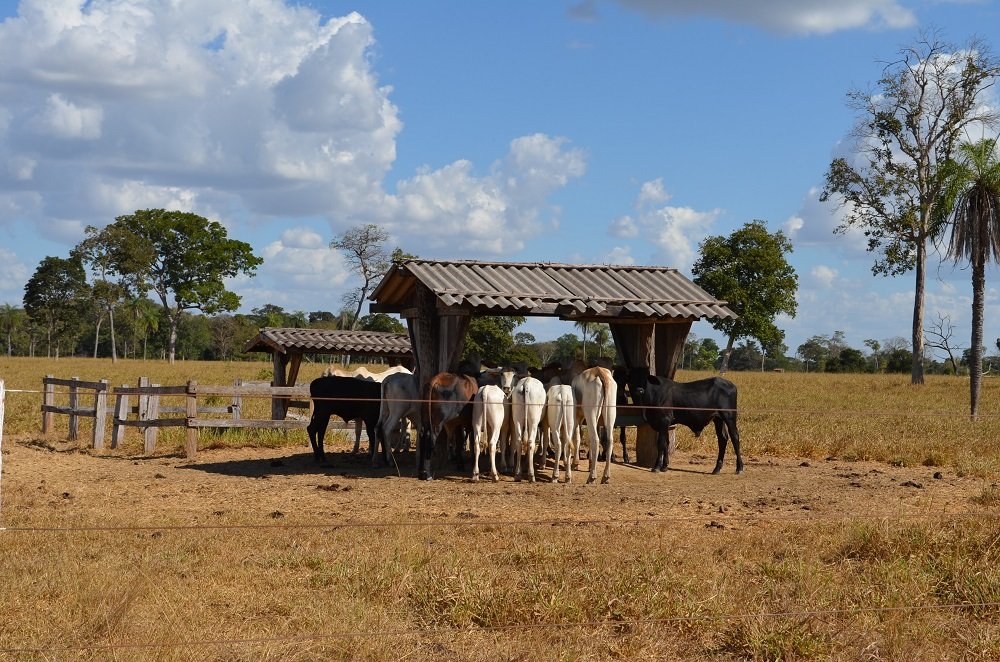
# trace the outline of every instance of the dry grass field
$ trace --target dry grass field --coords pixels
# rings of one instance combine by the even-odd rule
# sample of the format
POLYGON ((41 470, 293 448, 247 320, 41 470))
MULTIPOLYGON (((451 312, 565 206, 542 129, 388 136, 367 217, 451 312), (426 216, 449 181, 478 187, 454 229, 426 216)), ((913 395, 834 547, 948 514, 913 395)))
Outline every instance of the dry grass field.
MULTIPOLYGON (((0 498, 0 659, 268 659, 515 660, 542 659, 806 659, 883 660, 1000 659, 1000 383, 986 380, 980 421, 967 420, 967 379, 935 377, 914 388, 906 376, 730 373, 740 389, 740 422, 747 472, 736 477, 731 456, 721 476, 708 475, 714 463, 714 438, 681 432, 671 471, 658 475, 636 465, 614 464, 611 485, 528 483, 470 483, 465 474, 446 471, 430 484, 415 480, 412 454, 400 454, 397 467, 372 469, 344 434, 336 435, 329 469, 314 466, 304 432, 202 432, 197 458, 185 459, 181 430, 163 430, 156 452, 148 456, 135 429, 117 451, 89 449, 89 421, 81 423, 81 441, 67 443, 65 416, 51 435, 40 435, 39 393, 42 374, 134 384, 141 375, 165 385, 266 378, 270 365, 0 359, 0 376, 8 388, 0 498)), ((304 365, 300 382, 318 376, 324 366, 304 365)))

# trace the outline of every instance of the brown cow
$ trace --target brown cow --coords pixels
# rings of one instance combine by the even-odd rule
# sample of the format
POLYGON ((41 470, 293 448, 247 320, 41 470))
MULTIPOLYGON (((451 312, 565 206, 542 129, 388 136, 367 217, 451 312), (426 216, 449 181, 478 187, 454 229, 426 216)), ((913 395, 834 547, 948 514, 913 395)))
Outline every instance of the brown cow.
POLYGON ((422 399, 426 408, 423 412, 417 450, 418 478, 422 480, 433 480, 432 463, 437 442, 442 438, 451 445, 460 465, 465 441, 472 434, 472 401, 478 389, 478 385, 475 377, 445 372, 441 372, 434 376, 422 392, 422 399))

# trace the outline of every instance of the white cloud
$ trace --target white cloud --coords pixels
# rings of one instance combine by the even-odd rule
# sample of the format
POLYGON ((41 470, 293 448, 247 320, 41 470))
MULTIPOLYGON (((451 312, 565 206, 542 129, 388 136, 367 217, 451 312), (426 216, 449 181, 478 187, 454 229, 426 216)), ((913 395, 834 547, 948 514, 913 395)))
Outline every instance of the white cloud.
POLYGON ((824 265, 817 265, 812 269, 810 273, 813 278, 821 287, 830 288, 833 286, 834 282, 838 275, 838 271, 831 267, 824 265))
POLYGON ((633 265, 635 262, 630 253, 630 249, 627 247, 615 246, 604 258, 603 263, 615 265, 633 265))
POLYGON ((757 0, 750 2, 727 0, 673 0, 666 2, 659 0, 616 0, 621 5, 658 18, 704 16, 733 22, 749 24, 772 32, 798 34, 827 34, 842 30, 862 28, 875 30, 908 28, 916 25, 916 19, 912 12, 896 0, 840 0, 834 3, 827 0, 757 0))
POLYGON ((612 236, 623 239, 639 239, 655 249, 652 260, 688 272, 696 259, 698 244, 706 237, 715 221, 722 213, 721 209, 701 211, 688 207, 661 205, 672 197, 665 192, 661 178, 643 183, 635 203, 636 211, 634 216, 623 216, 616 219, 609 225, 609 232, 612 236))
POLYGON ((92 140, 101 137, 101 126, 103 118, 103 113, 100 107, 78 105, 65 99, 60 94, 51 94, 47 100, 38 118, 32 122, 40 132, 45 133, 57 138, 92 140))
POLYGON ((410 245, 424 245, 432 252, 440 252, 496 256, 509 255, 523 248, 524 244, 558 223, 559 210, 545 204, 550 195, 584 173, 586 165, 583 151, 569 147, 566 139, 534 134, 513 140, 505 157, 493 164, 488 175, 476 175, 472 162, 460 160, 434 171, 424 170, 413 177, 397 183, 397 193, 384 199, 388 222, 394 231, 410 245))

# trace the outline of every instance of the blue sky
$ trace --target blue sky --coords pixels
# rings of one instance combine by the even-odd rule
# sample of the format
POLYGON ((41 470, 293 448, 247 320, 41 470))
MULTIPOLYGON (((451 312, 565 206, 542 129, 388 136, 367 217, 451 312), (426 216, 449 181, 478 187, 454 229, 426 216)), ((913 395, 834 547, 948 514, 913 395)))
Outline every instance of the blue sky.
MULTIPOLYGON (((688 273, 700 241, 759 218, 791 237, 800 284, 798 316, 779 320, 791 352, 809 336, 844 331, 850 345, 910 335, 913 275, 887 279, 870 275, 871 259, 857 236, 835 236, 836 210, 817 201, 827 166, 843 149, 855 116, 845 103, 848 90, 877 81, 882 65, 929 28, 959 46, 975 35, 1000 48, 1000 5, 993 1, 893 0, 603 0, 560 2, 385 1, 355 4, 322 1, 0 0, 0 301, 20 305, 24 284, 44 255, 66 256, 85 228, 146 207, 178 208, 218 220, 266 260, 255 278, 232 282, 246 310, 271 302, 290 310, 337 310, 352 280, 329 240, 357 223, 381 223, 405 251, 432 258, 669 265, 688 273)), ((969 272, 931 256, 926 319, 949 316, 958 346, 969 346, 969 272)), ((997 270, 988 273, 986 333, 989 347, 1000 332, 997 270)), ((546 340, 574 330, 567 322, 534 319, 525 329, 546 340)), ((706 322, 698 322, 692 333, 720 339, 706 322)))

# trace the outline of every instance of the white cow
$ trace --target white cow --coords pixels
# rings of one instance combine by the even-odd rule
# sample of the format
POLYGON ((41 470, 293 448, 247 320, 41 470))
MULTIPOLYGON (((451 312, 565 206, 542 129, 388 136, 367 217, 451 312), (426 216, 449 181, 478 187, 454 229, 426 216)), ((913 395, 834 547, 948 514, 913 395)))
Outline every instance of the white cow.
POLYGON ((382 382, 381 399, 379 419, 376 429, 376 442, 372 452, 372 461, 374 465, 378 442, 382 443, 384 459, 387 465, 391 460, 391 449, 409 448, 409 427, 411 422, 418 430, 420 411, 418 385, 415 376, 408 371, 397 371, 386 376, 382 382))
POLYGON ((553 472, 553 482, 559 482, 560 474, 560 458, 564 454, 566 467, 567 482, 571 482, 572 474, 574 443, 577 425, 573 390, 570 385, 556 384, 549 387, 547 393, 545 423, 543 427, 543 439, 548 438, 548 445, 555 448, 555 458, 553 472))
POLYGON ((491 477, 494 482, 499 480, 496 464, 497 447, 504 418, 505 394, 499 386, 489 384, 479 387, 473 401, 472 426, 472 437, 471 444, 473 460, 472 481, 478 481, 480 476, 479 465, 479 455, 485 449, 488 454, 490 462, 491 477))
POLYGON ((515 480, 520 481, 522 454, 526 453, 528 457, 528 475, 531 482, 535 481, 534 457, 539 427, 546 401, 546 394, 542 383, 534 377, 524 377, 513 387, 511 401, 511 417, 513 432, 515 455, 515 480))
MULTIPOLYGON (((602 484, 610 482, 610 469, 611 459, 610 436, 614 428, 617 410, 617 385, 609 369, 595 366, 584 371, 574 378, 572 385, 577 414, 576 418, 578 426, 582 419, 586 421, 590 443, 588 484, 596 481, 596 470, 598 454, 597 444, 599 438, 607 451, 602 484), (599 432, 603 424, 603 435, 599 432)), ((578 427, 576 435, 578 441, 580 433, 578 427)))

